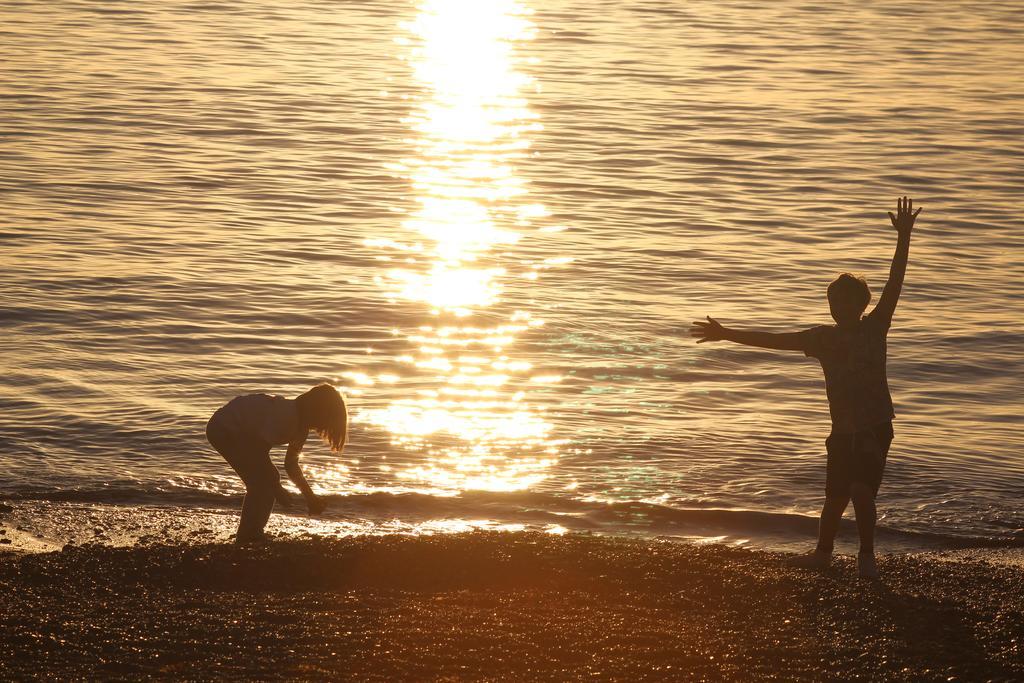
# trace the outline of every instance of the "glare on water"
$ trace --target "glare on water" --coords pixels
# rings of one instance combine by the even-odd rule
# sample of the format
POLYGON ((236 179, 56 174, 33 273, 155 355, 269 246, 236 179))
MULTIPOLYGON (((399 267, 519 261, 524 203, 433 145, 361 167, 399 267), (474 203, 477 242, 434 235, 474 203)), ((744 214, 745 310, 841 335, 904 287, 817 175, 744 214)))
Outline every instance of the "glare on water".
MULTIPOLYGON (((558 380, 554 376, 535 375, 531 364, 515 356, 515 341, 544 323, 525 311, 516 311, 498 324, 474 324, 474 315, 500 301, 506 278, 535 276, 535 271, 518 275, 492 251, 520 242, 533 220, 544 216, 544 207, 530 200, 525 180, 517 175, 516 163, 529 153, 529 134, 540 126, 524 94, 532 80, 516 68, 522 62, 521 45, 534 33, 528 10, 516 1, 483 3, 459 0, 431 0, 423 4, 417 17, 402 26, 404 34, 397 41, 422 93, 408 118, 413 153, 393 170, 408 180, 417 206, 403 221, 409 241, 376 243, 399 253, 402 265, 377 280, 397 299, 420 305, 430 324, 396 332, 408 342, 410 352, 400 358, 409 376, 433 380, 367 418, 390 431, 397 445, 422 453, 423 459, 395 474, 414 483, 449 489, 517 490, 541 481, 557 457, 557 445, 542 411, 530 403, 530 386, 558 380)), ((364 376, 363 383, 382 380, 364 376)))
POLYGON ((3 195, 0 383, 0 497, 237 507, 243 485, 202 433, 212 412, 236 395, 261 391, 292 396, 331 379, 350 396, 351 441, 341 456, 310 439, 302 457, 317 490, 331 495, 334 520, 390 533, 466 524, 563 520, 566 527, 673 534, 705 522, 692 509, 737 511, 737 537, 761 537, 764 515, 817 514, 829 417, 820 367, 802 356, 691 341, 688 322, 708 314, 741 327, 790 332, 830 321, 824 287, 838 271, 863 273, 878 298, 895 241, 885 213, 903 193, 925 206, 889 347, 889 377, 899 418, 884 487, 884 525, 894 530, 1019 539, 1021 530, 1024 267, 1020 200, 1020 12, 1014 3, 860 2, 575 2, 520 0, 139 2, 119 3, 6 2, 0 54, 0 191, 3 195), (892 37, 877 27, 905 27, 892 37))

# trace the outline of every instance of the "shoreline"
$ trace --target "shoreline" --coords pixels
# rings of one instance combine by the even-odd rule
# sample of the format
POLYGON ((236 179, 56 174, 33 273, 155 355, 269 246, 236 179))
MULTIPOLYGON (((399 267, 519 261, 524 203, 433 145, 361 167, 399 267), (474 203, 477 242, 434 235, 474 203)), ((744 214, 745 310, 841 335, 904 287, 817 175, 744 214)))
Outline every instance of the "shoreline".
MULTIPOLYGON (((275 509, 266 528, 269 534, 279 538, 305 533, 334 538, 368 535, 429 535, 482 531, 535 532, 692 543, 711 543, 774 552, 805 552, 816 543, 817 517, 767 511, 706 508, 671 511, 677 518, 670 523, 637 513, 640 519, 625 527, 598 511, 586 520, 572 515, 503 508, 470 500, 433 507, 422 500, 398 497, 350 502, 343 498, 335 501, 333 512, 321 517, 310 517, 299 507, 275 509)), ((0 551, 43 552, 59 550, 68 545, 95 543, 122 547, 160 543, 194 543, 229 542, 237 526, 241 497, 231 505, 188 506, 172 503, 20 499, 0 501, 0 551)), ((1018 535, 1012 538, 972 537, 878 527, 877 545, 881 554, 921 554, 978 557, 1024 566, 1024 539, 1018 535)), ((858 545, 854 519, 845 518, 836 542, 837 553, 855 553, 858 545)), ((615 512, 619 517, 633 510, 615 512)))
POLYGON ((851 557, 840 557, 830 571, 818 573, 784 567, 781 554, 722 546, 567 534, 476 532, 427 536, 357 536, 338 539, 300 533, 246 549, 223 543, 159 543, 130 547, 90 544, 44 553, 0 553, 0 678, 285 678, 371 680, 826 680, 1006 680, 1024 678, 1024 568, 974 559, 937 559, 922 555, 882 556, 880 583, 857 580, 851 557))

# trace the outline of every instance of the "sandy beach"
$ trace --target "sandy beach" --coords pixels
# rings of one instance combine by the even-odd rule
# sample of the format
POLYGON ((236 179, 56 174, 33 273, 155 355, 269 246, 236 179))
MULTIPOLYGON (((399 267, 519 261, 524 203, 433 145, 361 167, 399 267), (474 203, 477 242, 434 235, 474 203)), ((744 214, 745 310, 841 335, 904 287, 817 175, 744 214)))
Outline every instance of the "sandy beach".
POLYGON ((823 574, 782 567, 782 555, 720 546, 533 533, 476 533, 423 537, 386 536, 333 539, 304 534, 282 536, 261 547, 237 548, 225 543, 160 543, 123 547, 86 543, 47 553, 5 553, 0 559, 0 679, 107 679, 112 678, 430 680, 1021 680, 1024 670, 1024 568, 982 560, 897 556, 882 558, 882 582, 859 581, 848 557, 823 574))

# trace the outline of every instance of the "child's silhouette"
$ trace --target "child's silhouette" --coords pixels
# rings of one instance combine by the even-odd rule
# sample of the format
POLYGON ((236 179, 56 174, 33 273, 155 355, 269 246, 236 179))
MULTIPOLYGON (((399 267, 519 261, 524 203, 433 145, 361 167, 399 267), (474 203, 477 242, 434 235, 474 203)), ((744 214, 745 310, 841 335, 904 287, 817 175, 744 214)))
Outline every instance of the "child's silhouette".
POLYGON ((233 468, 245 484, 246 492, 236 538, 238 543, 261 540, 275 501, 289 505, 292 496, 282 487, 277 466, 269 459, 272 446, 288 444, 284 465, 287 474, 305 497, 310 514, 320 514, 326 506, 326 502, 314 493, 306 480, 298 461, 309 432, 314 430, 336 452, 342 451, 347 439, 348 418, 344 397, 331 384, 320 384, 294 399, 262 394, 238 396, 216 411, 208 423, 206 432, 208 440, 233 468))
POLYGON ((824 371, 833 429, 827 440, 826 500, 820 518, 818 545, 813 552, 795 558, 792 564, 809 568, 824 568, 830 565, 834 539, 842 516, 851 498, 854 504, 860 539, 858 570, 861 577, 874 578, 879 574, 874 556, 875 498, 882 479, 887 453, 893 437, 892 422, 894 414, 886 378, 886 338, 902 287, 908 258, 911 232, 920 208, 913 212, 912 200, 905 197, 897 201, 897 215, 888 214, 898 237, 889 277, 878 304, 869 315, 861 317, 872 296, 865 281, 848 273, 841 274, 828 287, 827 293, 831 314, 837 325, 820 326, 796 333, 774 333, 729 329, 710 318, 694 322, 691 335, 698 338, 698 343, 723 340, 771 349, 801 351, 819 360, 824 371))

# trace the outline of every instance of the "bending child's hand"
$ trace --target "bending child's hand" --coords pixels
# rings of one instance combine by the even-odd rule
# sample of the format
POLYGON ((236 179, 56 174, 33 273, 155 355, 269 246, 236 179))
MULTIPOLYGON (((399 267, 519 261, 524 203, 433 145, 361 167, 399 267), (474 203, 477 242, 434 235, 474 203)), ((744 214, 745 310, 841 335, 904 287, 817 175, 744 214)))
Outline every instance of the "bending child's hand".
POLYGON ((697 343, 702 343, 710 341, 719 341, 725 339, 725 328, 716 321, 708 316, 706 316, 707 322, 701 321, 694 321, 691 328, 691 336, 697 338, 697 343))
POLYGON ((915 213, 913 210, 913 201, 905 196, 901 199, 897 199, 897 214, 895 215, 891 212, 887 213, 895 229, 901 233, 909 233, 912 229, 917 216, 922 211, 919 207, 915 213))
POLYGON ((287 507, 294 505, 294 500, 292 494, 286 490, 283 486, 279 486, 275 494, 275 498, 278 504, 287 507))
POLYGON ((326 502, 323 498, 319 497, 314 494, 307 499, 307 506, 310 515, 319 515, 324 512, 327 506, 326 502))

